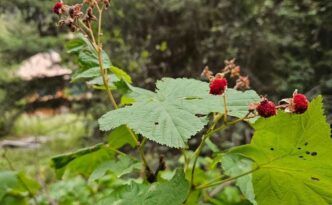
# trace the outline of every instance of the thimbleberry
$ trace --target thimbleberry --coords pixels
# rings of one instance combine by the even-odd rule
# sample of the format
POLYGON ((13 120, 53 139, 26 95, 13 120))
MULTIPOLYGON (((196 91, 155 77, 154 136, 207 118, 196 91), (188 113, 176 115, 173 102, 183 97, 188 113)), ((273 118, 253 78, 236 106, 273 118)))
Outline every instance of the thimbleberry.
POLYGON ((212 80, 211 80, 210 84, 209 88, 210 86, 210 94, 216 95, 220 95, 223 94, 227 86, 227 80, 223 78, 216 78, 212 80))
POLYGON ((309 104, 306 96, 302 94, 294 94, 292 100, 293 107, 294 109, 294 113, 302 114, 303 113, 307 110, 308 106, 308 104, 309 104))
POLYGON ((275 104, 273 102, 266 99, 263 99, 256 108, 256 110, 260 116, 264 117, 265 118, 266 118, 276 115, 277 111, 275 104))
POLYGON ((55 3, 55 4, 53 8, 53 12, 58 15, 60 15, 62 13, 63 3, 62 2, 59 2, 55 3))

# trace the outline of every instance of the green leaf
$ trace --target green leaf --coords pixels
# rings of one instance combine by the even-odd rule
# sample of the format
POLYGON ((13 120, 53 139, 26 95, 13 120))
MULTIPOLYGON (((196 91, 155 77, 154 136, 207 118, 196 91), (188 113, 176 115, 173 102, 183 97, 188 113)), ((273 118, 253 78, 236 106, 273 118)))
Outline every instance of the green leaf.
MULTIPOLYGON (((109 75, 108 85, 111 90, 118 90, 116 91, 123 95, 127 94, 130 90, 129 84, 122 79, 119 79, 116 75, 112 74, 109 75)), ((102 77, 100 76, 101 77, 97 77, 87 82, 87 84, 92 85, 93 85, 95 89, 99 89, 104 90, 106 89, 104 85, 102 77)))
POLYGON ((78 37, 72 40, 67 43, 66 42, 65 48, 66 48, 68 53, 74 53, 76 54, 80 52, 81 50, 86 48, 90 50, 93 50, 92 44, 90 42, 84 35, 80 34, 79 33, 78 37))
POLYGON ((123 95, 121 98, 120 104, 121 106, 130 105, 134 103, 136 101, 134 99, 126 95, 123 95))
POLYGON ((169 181, 158 182, 152 185, 149 189, 147 193, 145 198, 147 202, 146 204, 157 205, 167 205, 169 204, 178 205, 182 204, 185 200, 189 191, 190 187, 189 182, 185 179, 185 175, 182 169, 178 168, 180 169, 177 169, 175 174, 173 178, 169 181))
POLYGON ((72 40, 68 42, 65 46, 66 49, 68 53, 74 53, 78 54, 81 50, 85 48, 89 48, 89 50, 92 50, 93 48, 91 44, 88 39, 87 39, 82 35, 79 36, 79 37, 72 40))
POLYGON ((28 201, 26 197, 18 196, 7 195, 2 199, 4 200, 0 200, 1 205, 29 205, 28 201))
POLYGON ((125 205, 129 204, 134 205, 147 205, 149 204, 144 204, 144 197, 146 193, 148 190, 148 185, 146 184, 140 184, 132 182, 130 185, 123 186, 118 188, 113 191, 111 195, 107 197, 100 200, 97 204, 98 205, 111 205, 109 204, 116 205, 125 205))
POLYGON ((114 75, 115 74, 119 79, 121 79, 130 84, 132 83, 132 80, 130 76, 123 70, 117 67, 113 66, 111 66, 110 69, 114 75))
POLYGON ((91 78, 100 76, 100 68, 98 67, 94 67, 89 69, 88 69, 72 77, 72 81, 75 81, 79 79, 86 78, 91 78))
MULTIPOLYGON (((99 64, 97 52, 87 38, 82 35, 79 35, 79 37, 73 40, 66 44, 66 48, 68 53, 73 53, 77 55, 78 55, 79 62, 84 71, 91 68, 95 67, 99 67, 99 64)), ((106 52, 102 50, 102 60, 104 68, 104 69, 108 69, 111 65, 111 62, 106 52)))
POLYGON ((108 138, 108 145, 114 149, 122 148, 121 147, 127 144, 131 145, 133 148, 135 145, 135 143, 129 132, 127 127, 123 125, 123 126, 118 127, 111 132, 108 138))
MULTIPOLYGON (((94 78, 91 80, 87 82, 90 85, 102 86, 104 85, 103 80, 101 76, 94 78)), ((114 74, 110 74, 109 76, 108 85, 109 86, 114 88, 115 85, 114 84, 115 82, 119 82, 121 80, 117 78, 114 74)))
MULTIPOLYGON (((308 110, 303 114, 294 114, 279 112, 277 116, 266 119, 260 119, 253 125, 256 131, 252 140, 251 144, 238 147, 230 151, 225 157, 225 159, 235 158, 235 155, 238 159, 244 157, 253 161, 252 169, 259 168, 251 174, 252 179, 244 183, 238 184, 242 188, 250 183, 253 188, 253 192, 249 195, 255 195, 255 201, 260 205, 299 204, 314 204, 327 205, 332 204, 332 140, 330 137, 330 129, 323 114, 322 101, 322 97, 320 96, 311 102, 308 110)), ((231 164, 224 160, 223 165, 232 177, 238 174, 230 170, 235 163, 231 164)), ((242 160, 235 160, 237 166, 243 166, 242 160)))
MULTIPOLYGON (((225 171, 225 174, 231 176, 238 176, 244 173, 248 173, 249 172, 255 168, 252 160, 248 159, 236 154, 233 155, 227 154, 222 160, 223 167, 225 171)), ((239 178, 236 180, 236 184, 240 189, 246 198, 250 201, 255 205, 257 204, 255 200, 255 195, 253 186, 252 181, 252 176, 253 175, 249 174, 239 178)))
POLYGON ((118 92, 123 95, 124 95, 131 91, 128 83, 126 82, 122 79, 119 81, 114 82, 114 84, 116 87, 117 92, 118 92))
POLYGON ((107 172, 110 172, 115 175, 119 178, 124 175, 128 174, 134 171, 135 169, 138 170, 142 167, 140 162, 136 161, 132 159, 127 156, 120 156, 117 160, 107 161, 101 164, 94 170, 89 178, 89 182, 91 182, 101 178, 107 174, 107 172))
MULTIPOLYGON (((214 96, 209 94, 209 87, 207 83, 191 79, 177 79, 165 78, 157 82, 157 88, 156 93, 138 88, 131 88, 134 92, 130 95, 137 101, 132 106, 128 106, 123 108, 111 111, 101 117, 99 120, 100 129, 105 131, 113 129, 121 125, 126 124, 137 133, 141 134, 151 140, 172 147, 185 147, 188 139, 202 129, 206 125, 207 121, 203 118, 197 116, 197 114, 206 115, 212 112, 224 112, 223 100, 221 96, 214 96)), ((227 93, 229 114, 238 117, 243 117, 248 111, 248 106, 250 102, 254 102, 259 100, 258 95, 252 91, 244 92, 236 91, 232 89, 228 89, 227 93)))
POLYGON ((114 155, 114 152, 108 149, 102 144, 97 144, 97 145, 90 147, 78 150, 78 151, 67 154, 57 156, 52 159, 52 164, 56 171, 57 177, 60 178, 64 176, 71 176, 81 174, 87 178, 95 169, 97 167, 102 163, 107 160, 112 159, 114 155))
POLYGON ((188 193, 190 187, 189 183, 185 178, 183 171, 180 169, 178 169, 175 174, 173 178, 169 181, 163 181, 155 183, 150 186, 143 184, 138 184, 134 183, 122 187, 117 189, 108 197, 99 202, 98 205, 110 204, 119 205, 125 205, 129 204, 134 205, 181 205, 185 200, 188 193))
POLYGON ((22 173, 15 172, 11 171, 3 171, 5 172, 0 172, 0 200, 1 204, 5 203, 2 200, 6 197, 4 196, 10 195, 12 199, 12 197, 19 196, 17 197, 27 196, 31 193, 34 194, 37 192, 40 187, 38 183, 34 180, 26 176, 22 173))
POLYGON ((92 51, 84 49, 85 50, 80 51, 79 56, 78 55, 80 65, 85 68, 90 69, 88 68, 98 67, 99 65, 99 63, 97 55, 94 51, 92 51))

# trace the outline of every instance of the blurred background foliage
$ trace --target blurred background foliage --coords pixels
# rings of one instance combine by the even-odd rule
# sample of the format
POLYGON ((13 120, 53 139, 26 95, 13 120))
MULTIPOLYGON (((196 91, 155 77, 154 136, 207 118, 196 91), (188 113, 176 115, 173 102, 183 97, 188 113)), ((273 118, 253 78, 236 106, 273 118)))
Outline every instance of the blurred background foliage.
MULTIPOLYGON (((158 79, 165 76, 178 77, 198 77, 203 67, 207 65, 215 72, 222 68, 224 60, 235 57, 243 72, 250 76, 252 88, 263 94, 277 98, 289 96, 295 89, 314 95, 318 93, 330 95, 332 86, 332 2, 328 0, 301 0, 297 1, 283 0, 260 0, 256 1, 226 0, 185 0, 181 1, 169 0, 165 1, 157 0, 150 1, 140 0, 134 1, 128 0, 112 1, 112 5, 104 22, 104 37, 106 41, 104 45, 114 64, 130 72, 134 79, 135 84, 147 87, 151 85, 158 79)), ((6 1, 1 0, 0 33, 0 40, 1 88, 0 97, 3 103, 7 91, 15 92, 14 88, 7 89, 5 84, 15 80, 12 74, 17 66, 25 59, 36 53, 53 49, 61 52, 64 58, 64 63, 68 62, 68 57, 63 50, 63 43, 68 37, 66 29, 60 29, 56 27, 57 16, 51 14, 50 10, 55 1, 21 0, 6 1)), ((325 99, 330 105, 331 100, 329 96, 325 99)), ((16 88, 20 87, 19 83, 15 83, 16 88)), ((69 68, 76 69, 72 64, 69 68)))
MULTIPOLYGON (((291 96, 295 88, 311 97, 323 93, 328 119, 332 122, 332 1, 328 0, 183 0, 113 0, 111 6, 105 16, 103 37, 105 41, 104 48, 111 58, 113 64, 127 71, 133 78, 134 85, 152 89, 155 81, 163 77, 189 77, 198 78, 203 68, 207 65, 215 72, 223 68, 225 59, 236 58, 243 72, 251 78, 251 87, 260 94, 267 95, 275 100, 291 96)), ((27 115, 25 96, 38 88, 43 88, 52 85, 44 81, 34 84, 21 80, 16 74, 19 67, 24 60, 38 53, 54 50, 62 54, 62 64, 74 71, 79 66, 74 63, 76 59, 66 53, 64 46, 74 36, 66 29, 56 27, 58 17, 50 11, 56 1, 24 0, 0 0, 0 138, 5 139, 19 139, 32 136, 56 138, 55 142, 47 142, 48 148, 40 148, 39 153, 43 158, 42 163, 47 164, 47 159, 56 153, 72 150, 89 141, 93 141, 101 135, 96 129, 95 119, 107 110, 106 97, 100 92, 88 102, 76 103, 71 106, 71 112, 54 117, 39 117, 27 115), (60 149, 57 144, 63 145, 60 149), (71 125, 69 121, 76 122, 71 125)), ((20 165, 17 169, 22 169, 27 165, 33 164, 36 155, 26 152, 9 150, 7 154, 20 165)), ((75 83, 75 85, 68 83, 66 93, 80 93, 89 90, 85 84, 75 83)), ((238 127, 239 132, 228 143, 243 143, 242 127, 238 127)), ((80 200, 82 204, 90 204, 89 199, 76 197, 75 193, 68 195, 65 188, 63 195, 80 200)), ((51 186, 51 195, 62 194, 55 191, 62 181, 51 186)), ((82 187, 82 192, 89 195, 94 191, 89 187, 82 187)), ((224 198, 233 197, 226 192, 233 194, 235 190, 225 190, 224 198)), ((80 186, 82 179, 76 178, 72 186, 80 186)), ((5 162, 1 160, 0 169, 9 169, 5 162)), ((71 0, 64 3, 70 4, 78 1, 71 0)), ((219 204, 231 204, 227 202, 219 204)))

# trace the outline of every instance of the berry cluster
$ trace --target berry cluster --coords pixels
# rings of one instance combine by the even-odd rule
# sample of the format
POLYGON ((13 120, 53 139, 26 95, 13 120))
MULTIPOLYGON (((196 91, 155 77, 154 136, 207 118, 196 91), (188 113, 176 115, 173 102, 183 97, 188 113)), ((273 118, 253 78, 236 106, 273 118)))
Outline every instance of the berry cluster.
POLYGON ((295 113, 297 114, 301 114, 305 112, 308 108, 309 102, 306 96, 295 91, 292 98, 284 99, 280 101, 278 106, 277 106, 271 101, 270 101, 265 97, 262 98, 261 102, 250 105, 249 111, 250 109, 253 113, 255 110, 259 116, 266 118, 273 116, 277 114, 277 110, 278 108, 283 109, 287 112, 295 113))
POLYGON ((231 59, 233 60, 226 60, 225 62, 225 66, 222 70, 222 72, 218 73, 217 73, 214 77, 212 72, 210 71, 208 67, 205 67, 201 75, 202 76, 210 80, 210 92, 208 93, 215 95, 222 95, 225 91, 227 89, 228 83, 227 79, 225 77, 228 73, 231 78, 235 78, 236 79, 236 83, 234 87, 234 89, 241 90, 245 90, 250 88, 250 82, 248 76, 241 76, 240 73, 241 70, 239 66, 235 64, 235 59, 231 59))
POLYGON ((108 8, 110 4, 110 0, 83 0, 83 2, 78 4, 71 5, 67 5, 62 2, 56 2, 52 10, 52 11, 60 17, 58 24, 61 26, 65 25, 70 28, 71 31, 74 32, 80 29, 81 25, 79 24, 82 22, 84 23, 86 27, 84 28, 90 28, 91 26, 91 22, 97 20, 96 16, 94 16, 93 11, 96 6, 99 9, 108 8), (86 8, 85 12, 81 10, 84 8, 82 7, 86 8))

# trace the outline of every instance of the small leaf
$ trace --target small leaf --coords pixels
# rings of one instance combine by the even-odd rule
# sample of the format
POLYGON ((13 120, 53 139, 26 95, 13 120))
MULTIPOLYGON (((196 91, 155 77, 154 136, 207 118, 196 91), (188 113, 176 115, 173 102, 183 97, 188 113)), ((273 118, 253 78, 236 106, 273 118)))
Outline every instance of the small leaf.
POLYGON ((68 42, 65 46, 65 49, 66 47, 68 53, 75 53, 77 54, 82 50, 87 48, 92 51, 93 49, 92 45, 91 44, 87 38, 82 35, 79 35, 79 37, 72 40, 68 42))
POLYGON ((90 147, 78 150, 78 151, 67 154, 57 156, 52 159, 52 164, 55 169, 58 178, 70 176, 80 174, 87 177, 93 172, 93 170, 106 160, 113 158, 114 152, 109 150, 102 144, 97 144, 97 145, 90 147))
POLYGON ((123 95, 121 98, 120 103, 121 106, 130 105, 134 103, 135 101, 136 100, 132 98, 127 95, 123 95))
POLYGON ((132 83, 132 80, 130 76, 123 70, 117 67, 113 66, 111 66, 110 69, 114 75, 115 74, 119 79, 123 79, 126 82, 130 84, 132 83))
MULTIPOLYGON (((68 53, 73 53, 78 55, 79 61, 81 65, 84 69, 83 70, 99 66, 99 62, 97 53, 96 51, 90 42, 85 36, 81 35, 79 35, 79 37, 73 40, 66 44, 66 48, 68 53)), ((106 52, 102 50, 102 60, 104 68, 105 69, 109 68, 111 66, 111 62, 106 52)))
POLYGON ((89 178, 89 182, 91 182, 101 178, 107 174, 107 172, 110 172, 118 177, 118 178, 122 176, 130 173, 134 171, 135 169, 138 170, 141 168, 141 163, 130 158, 126 156, 120 156, 118 160, 106 161, 101 164, 94 170, 89 178))
POLYGON ((133 182, 131 184, 124 186, 118 188, 113 191, 110 196, 104 198, 100 200, 97 204, 98 205, 111 205, 109 204, 116 205, 128 205, 126 204, 135 205, 149 205, 144 203, 144 198, 145 194, 148 190, 148 185, 146 184, 140 184, 133 182))
POLYGON ((146 195, 146 201, 147 204, 156 205, 166 205, 170 204, 177 205, 181 205, 185 200, 189 191, 190 187, 189 182, 185 179, 185 175, 182 169, 177 169, 175 174, 171 180, 169 181, 158 182, 152 185, 149 189, 146 195))
POLYGON ((181 205, 185 200, 189 191, 190 186, 184 175, 183 170, 177 169, 175 174, 173 178, 169 181, 163 181, 155 183, 149 186, 142 184, 133 183, 114 190, 110 196, 100 201, 98 205, 114 204, 119 205, 125 205, 129 204, 134 205, 181 205))
POLYGON ((72 81, 75 81, 79 79, 86 78, 91 78, 100 76, 100 68, 98 67, 94 67, 89 69, 88 69, 72 77, 72 81))
POLYGON ((17 197, 27 196, 31 193, 34 194, 37 192, 40 187, 39 185, 35 180, 28 177, 22 173, 15 172, 11 171, 3 171, 5 172, 0 172, 0 200, 1 204, 4 204, 3 199, 4 199, 6 195, 10 195, 12 197, 19 196, 17 197))
POLYGON ((94 51, 92 51, 84 49, 85 50, 80 51, 78 58, 79 58, 79 62, 82 67, 87 69, 100 66, 99 65, 99 63, 97 55, 94 51))
MULTIPOLYGON (((90 85, 102 86, 104 85, 103 80, 101 76, 94 78, 91 80, 86 83, 90 85)), ((114 83, 117 82, 118 82, 121 80, 117 78, 114 74, 110 74, 109 76, 108 85, 109 86, 113 88, 115 87, 114 83)))
POLYGON ((135 143, 129 132, 127 127, 123 125, 123 126, 118 127, 111 132, 108 138, 108 143, 111 148, 116 149, 120 148, 125 145, 128 144, 132 146, 133 148, 135 145, 135 143))

